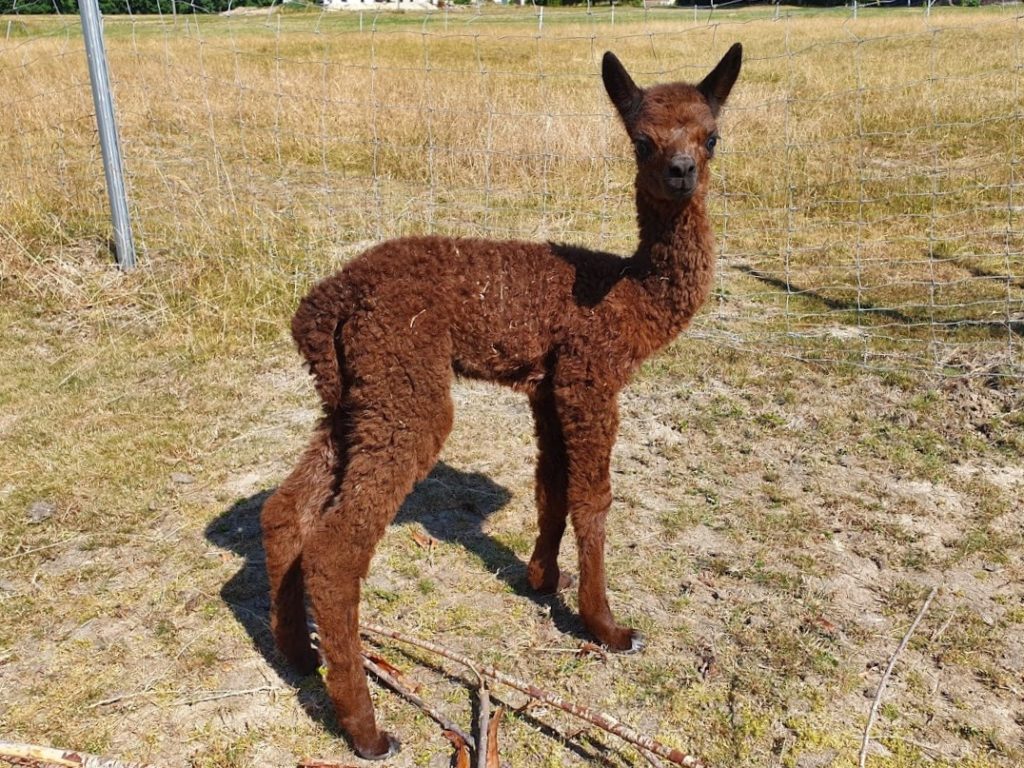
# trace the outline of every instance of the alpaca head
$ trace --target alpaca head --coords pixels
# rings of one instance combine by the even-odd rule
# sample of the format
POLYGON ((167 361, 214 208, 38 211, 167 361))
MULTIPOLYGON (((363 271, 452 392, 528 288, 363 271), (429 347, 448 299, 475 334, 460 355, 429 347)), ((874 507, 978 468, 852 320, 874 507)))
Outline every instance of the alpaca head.
POLYGON ((602 76, 607 93, 617 110, 634 145, 637 164, 636 186, 638 198, 657 205, 679 208, 706 192, 709 174, 708 169, 718 138, 716 119, 739 73, 742 59, 742 46, 736 42, 715 67, 699 84, 673 83, 657 85, 644 89, 637 86, 616 56, 610 52, 605 53, 602 64, 602 76))

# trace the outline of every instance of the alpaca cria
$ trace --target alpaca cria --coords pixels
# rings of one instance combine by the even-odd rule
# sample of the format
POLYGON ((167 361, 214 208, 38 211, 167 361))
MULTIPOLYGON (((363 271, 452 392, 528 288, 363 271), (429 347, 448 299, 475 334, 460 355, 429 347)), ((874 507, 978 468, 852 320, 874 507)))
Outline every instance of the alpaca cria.
POLYGON ((611 650, 641 650, 643 638, 614 620, 607 601, 604 551, 606 515, 612 499, 609 476, 610 457, 617 430, 617 394, 640 363, 684 329, 710 292, 714 266, 713 239, 706 212, 709 166, 718 137, 716 119, 738 75, 743 51, 736 43, 700 84, 670 83, 639 89, 613 53, 603 55, 603 82, 635 148, 639 246, 629 259, 559 244, 429 237, 392 240, 369 250, 314 287, 300 305, 292 323, 293 338, 310 366, 326 414, 298 466, 264 505, 262 522, 271 595, 271 627, 278 647, 294 666, 308 672, 319 663, 307 631, 303 595, 308 595, 318 625, 327 671, 326 685, 341 724, 361 757, 382 759, 397 750, 397 741, 377 728, 361 660, 358 622, 361 579, 366 576, 376 544, 414 484, 429 474, 452 424, 451 384, 454 374, 502 383, 526 393, 533 410, 539 447, 536 474, 539 532, 527 572, 532 588, 549 593, 571 584, 556 562, 568 516, 572 522, 579 553, 579 611, 588 630, 611 650))

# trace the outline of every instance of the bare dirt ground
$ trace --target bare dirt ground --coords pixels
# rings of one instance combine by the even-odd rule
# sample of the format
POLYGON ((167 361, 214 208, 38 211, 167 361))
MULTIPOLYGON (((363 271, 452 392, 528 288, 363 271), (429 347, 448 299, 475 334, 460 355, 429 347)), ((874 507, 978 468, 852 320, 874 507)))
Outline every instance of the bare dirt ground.
MULTIPOLYGON (((610 592, 616 614, 645 632, 651 645, 640 656, 578 657, 575 651, 586 636, 575 614, 575 597, 537 598, 525 588, 524 563, 533 541, 532 429, 526 404, 512 393, 464 381, 456 386, 457 423, 438 468, 414 491, 380 548, 364 594, 364 617, 437 642, 600 709, 718 766, 852 766, 881 673, 932 586, 939 594, 896 665, 874 729, 870 765, 1020 765, 1024 757, 1024 585, 1020 394, 978 379, 953 380, 934 389, 857 372, 839 372, 684 338, 649 366, 622 398, 622 425, 614 459, 615 496, 608 543, 610 592)), ((189 448, 164 464, 148 502, 100 535, 77 524, 74 503, 64 496, 4 552, 0 600, 5 629, 0 662, 0 732, 7 739, 74 747, 167 766, 287 766, 309 756, 357 763, 340 739, 318 678, 298 679, 281 665, 268 640, 266 583, 258 532, 259 506, 290 467, 316 417, 310 385, 282 339, 272 359, 217 367, 222 380, 175 384, 182 420, 219 386, 235 405, 236 417, 200 428, 189 448)), ((507 715, 501 732, 503 757, 510 765, 641 765, 644 761, 613 738, 546 707, 530 707, 507 715)), ((472 675, 424 654, 385 644, 377 648, 467 729, 472 713, 472 675)), ((435 724, 392 692, 373 686, 380 718, 406 743, 394 766, 448 766, 452 752, 435 724)), ((33 515, 7 482, 2 499, 33 515)), ((497 696, 518 709, 526 698, 501 689, 497 696)), ((575 553, 568 536, 562 562, 574 570, 575 553)), ((17 414, 1 426, 10 435, 19 429, 17 414)))

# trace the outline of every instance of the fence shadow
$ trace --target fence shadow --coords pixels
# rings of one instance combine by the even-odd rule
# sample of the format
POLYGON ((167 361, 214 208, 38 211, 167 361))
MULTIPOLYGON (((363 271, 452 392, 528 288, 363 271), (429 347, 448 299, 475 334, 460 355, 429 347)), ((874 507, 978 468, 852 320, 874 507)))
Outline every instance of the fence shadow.
MULTIPOLYGON (((1015 289, 1024 290, 1024 277, 991 271, 971 263, 962 258, 951 259, 955 265, 969 273, 973 277, 990 281, 996 284, 1004 284, 1015 289)), ((934 258, 938 258, 937 256, 930 254, 934 258)))
POLYGON ((762 271, 747 265, 734 265, 734 269, 778 290, 820 303, 830 310, 843 313, 852 313, 871 318, 885 318, 905 326, 915 326, 938 325, 945 329, 972 328, 983 330, 993 335, 1004 334, 1008 331, 1018 335, 1024 335, 1024 322, 1015 320, 997 321, 968 319, 934 322, 925 314, 914 316, 893 308, 877 306, 863 300, 859 302, 831 297, 817 291, 801 287, 783 278, 762 271))
MULTIPOLYGON (((414 489, 396 516, 395 526, 419 522, 434 539, 460 544, 477 557, 486 571, 494 573, 511 587, 516 594, 527 597, 548 610, 556 627, 565 634, 578 638, 588 637, 579 617, 566 606, 560 597, 538 595, 528 587, 525 564, 513 550, 483 531, 484 521, 507 504, 511 496, 508 490, 479 473, 464 472, 439 462, 427 478, 414 489)), ((292 670, 277 652, 269 628, 269 590, 259 520, 262 507, 275 489, 268 489, 238 501, 208 524, 204 534, 211 543, 244 557, 242 568, 223 585, 220 594, 236 620, 247 632, 256 648, 285 683, 297 689, 299 702, 309 716, 340 734, 331 705, 318 679, 306 679, 292 670)))

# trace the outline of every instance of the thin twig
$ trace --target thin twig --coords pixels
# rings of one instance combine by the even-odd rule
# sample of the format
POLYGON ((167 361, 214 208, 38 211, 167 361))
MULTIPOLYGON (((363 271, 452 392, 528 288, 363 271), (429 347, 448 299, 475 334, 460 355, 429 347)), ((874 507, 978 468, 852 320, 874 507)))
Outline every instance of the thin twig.
POLYGON ((478 691, 479 705, 477 735, 479 748, 476 750, 477 768, 487 768, 488 727, 490 720, 490 697, 485 678, 481 677, 478 691))
POLYGON ((80 752, 35 745, 0 742, 0 758, 7 758, 10 762, 19 761, 15 764, 51 768, 55 766, 64 766, 76 768, 152 768, 141 763, 126 763, 110 758, 102 757, 80 752))
POLYGON ((941 749, 937 746, 914 740, 900 735, 898 738, 905 743, 909 744, 916 747, 927 754, 933 759, 937 759, 951 761, 950 757, 943 753, 941 749))
POLYGON ((119 694, 90 704, 88 708, 93 709, 114 704, 126 700, 144 696, 152 692, 154 685, 162 679, 165 675, 162 673, 155 676, 145 683, 142 688, 136 691, 119 694))
POLYGON ((93 709, 111 705, 113 704, 147 695, 153 692, 151 688, 147 687, 139 691, 121 694, 92 703, 87 708, 93 709))
POLYGON ((410 690, 382 667, 364 655, 363 660, 363 666, 400 695, 422 710, 444 728, 460 736, 471 749, 476 749, 476 744, 473 737, 463 731, 442 713, 410 690))
POLYGON ((194 697, 176 700, 173 704, 177 706, 190 705, 212 701, 267 692, 274 693, 281 691, 283 689, 273 686, 267 685, 249 689, 218 691, 211 692, 207 694, 201 694, 194 697))
POLYGON ((945 632, 951 624, 957 613, 956 607, 954 607, 946 621, 933 633, 929 640, 929 644, 934 644, 945 632))
POLYGON ((635 746, 641 747, 673 763, 691 768, 703 768, 704 764, 699 758, 685 754, 677 749, 669 747, 645 735, 641 734, 609 715, 565 699, 486 665, 479 664, 442 646, 422 639, 409 637, 395 631, 373 624, 361 624, 361 629, 427 650, 470 668, 494 681, 518 690, 536 699, 575 715, 613 734, 635 746))
POLYGON ((0 562, 6 562, 18 558, 57 547, 84 538, 83 534, 77 534, 59 541, 14 553, 0 558, 0 562))
POLYGON ((888 681, 897 660, 907 646, 911 637, 925 614, 938 591, 939 587, 935 585, 931 590, 918 613, 896 650, 892 655, 879 683, 878 689, 874 698, 864 732, 859 758, 859 768, 864 768, 866 762, 871 730, 873 726, 888 681))

